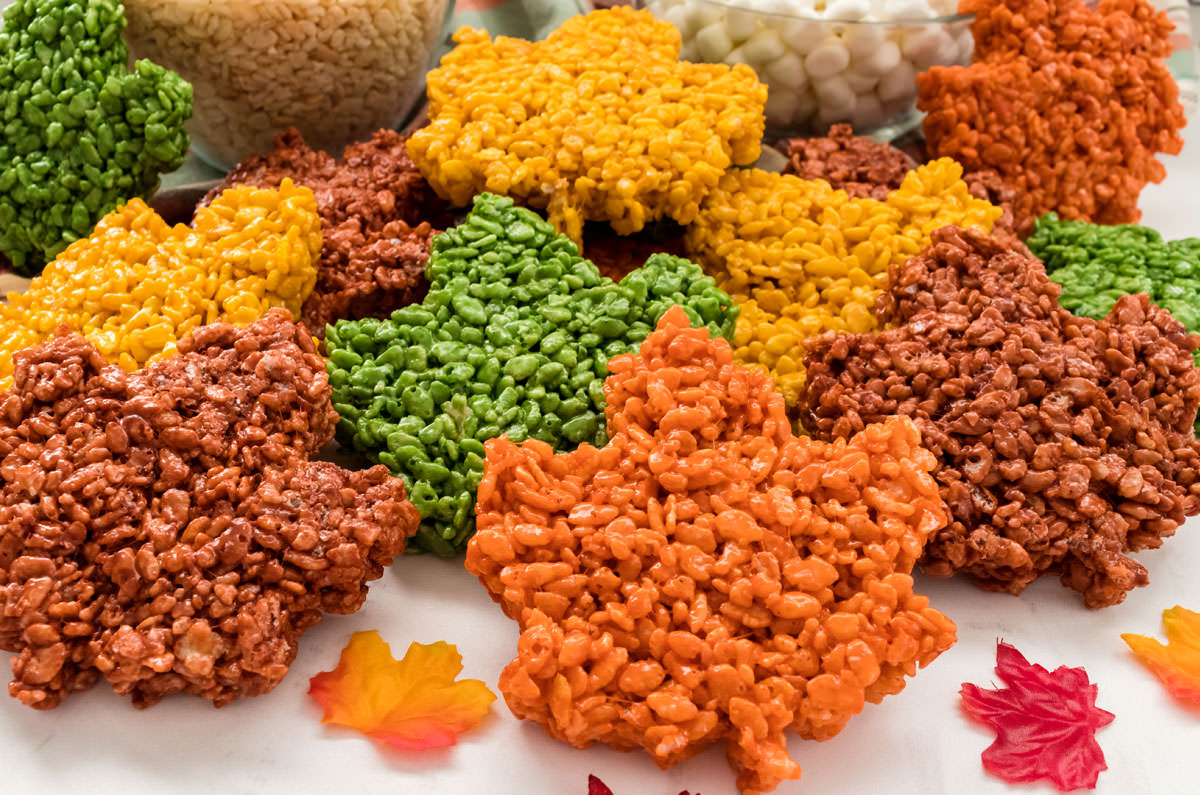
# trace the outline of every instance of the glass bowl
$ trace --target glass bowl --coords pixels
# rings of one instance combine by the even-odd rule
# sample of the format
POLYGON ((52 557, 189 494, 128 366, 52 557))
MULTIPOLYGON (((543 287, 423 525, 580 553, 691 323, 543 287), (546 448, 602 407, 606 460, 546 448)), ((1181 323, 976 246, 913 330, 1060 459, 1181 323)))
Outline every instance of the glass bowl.
POLYGON ((454 0, 125 0, 127 39, 135 58, 148 58, 175 71, 194 85, 194 115, 188 126, 193 150, 208 163, 226 171, 252 153, 270 151, 274 134, 292 125, 299 129, 310 146, 339 155, 345 147, 382 127, 394 128, 404 121, 422 96, 424 77, 454 0))
POLYGON ((969 27, 973 16, 958 14, 936 16, 922 0, 883 3, 879 0, 841 0, 830 2, 828 14, 849 14, 855 18, 833 18, 813 9, 826 7, 824 0, 694 0, 643 0, 642 6, 679 29, 684 39, 680 59, 707 63, 748 63, 768 86, 766 120, 768 137, 822 136, 836 123, 851 123, 856 133, 890 141, 918 125, 916 74, 935 65, 970 64, 974 44, 969 27), (896 16, 883 21, 872 18, 872 9, 890 7, 896 16))

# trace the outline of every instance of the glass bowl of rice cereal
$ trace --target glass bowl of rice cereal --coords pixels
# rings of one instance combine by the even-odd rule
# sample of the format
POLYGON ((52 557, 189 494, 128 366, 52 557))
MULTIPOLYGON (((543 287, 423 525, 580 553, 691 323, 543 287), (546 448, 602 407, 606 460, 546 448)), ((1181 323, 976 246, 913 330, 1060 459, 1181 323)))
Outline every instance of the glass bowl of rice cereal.
POLYGON ((298 128, 310 146, 338 155, 347 144, 367 138, 377 129, 401 125, 422 96, 423 82, 454 0, 125 0, 128 42, 135 58, 148 58, 179 73, 194 86, 194 115, 188 127, 194 150, 208 163, 227 170, 250 154, 269 151, 275 134, 291 125, 298 128))

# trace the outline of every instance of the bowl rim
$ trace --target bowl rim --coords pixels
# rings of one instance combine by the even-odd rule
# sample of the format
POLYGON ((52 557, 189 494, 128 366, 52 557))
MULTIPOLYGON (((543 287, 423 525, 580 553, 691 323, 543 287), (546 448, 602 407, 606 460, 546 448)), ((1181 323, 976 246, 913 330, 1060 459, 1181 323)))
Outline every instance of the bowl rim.
POLYGON ((825 16, 814 12, 810 13, 799 11, 792 12, 770 11, 740 5, 734 0, 699 0, 701 3, 723 9, 734 9, 754 14, 791 20, 799 20, 843 25, 882 26, 906 26, 940 24, 947 24, 974 21, 975 13, 956 13, 924 18, 900 18, 884 20, 864 19, 852 20, 825 16))

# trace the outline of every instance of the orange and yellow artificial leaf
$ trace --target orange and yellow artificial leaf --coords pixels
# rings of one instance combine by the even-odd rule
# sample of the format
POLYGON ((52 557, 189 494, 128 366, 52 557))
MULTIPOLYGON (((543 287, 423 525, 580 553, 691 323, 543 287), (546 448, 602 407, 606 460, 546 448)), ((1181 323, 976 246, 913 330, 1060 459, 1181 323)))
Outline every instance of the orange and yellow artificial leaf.
POLYGON ((1200 706, 1200 613, 1176 606, 1163 612, 1163 622, 1168 643, 1164 645, 1155 638, 1126 633, 1121 636, 1143 664, 1151 670, 1171 693, 1180 699, 1200 706))
POLYGON ((454 745, 458 735, 478 725, 496 697, 483 682, 476 680, 454 681, 462 669, 461 656, 454 645, 443 642, 428 644, 412 643, 403 659, 395 661, 388 646, 375 631, 355 633, 343 651, 337 668, 311 677, 309 694, 325 709, 322 721, 355 729, 379 741, 400 749, 423 750, 454 745))

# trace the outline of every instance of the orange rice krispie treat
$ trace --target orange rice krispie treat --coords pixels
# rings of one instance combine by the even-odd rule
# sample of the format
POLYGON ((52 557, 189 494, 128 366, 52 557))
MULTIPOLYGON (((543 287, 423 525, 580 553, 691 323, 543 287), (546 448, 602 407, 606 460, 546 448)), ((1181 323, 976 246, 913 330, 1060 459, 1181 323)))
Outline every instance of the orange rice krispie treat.
POLYGON ((903 689, 904 681, 954 643, 955 625, 913 591, 912 568, 930 534, 945 525, 946 513, 929 472, 935 464, 909 419, 895 419, 869 427, 849 441, 827 444, 794 436, 770 374, 735 364, 730 344, 690 325, 681 308, 669 310, 638 353, 612 358, 605 391, 610 442, 601 450, 588 445, 558 456, 543 442, 491 439, 478 496, 478 531, 468 546, 467 566, 522 629, 516 657, 498 681, 513 714, 542 723, 552 736, 582 747, 599 740, 621 750, 644 748, 663 768, 690 757, 712 743, 725 741, 743 795, 768 791, 801 773, 786 751, 786 730, 814 740, 832 737, 866 704, 903 689))

